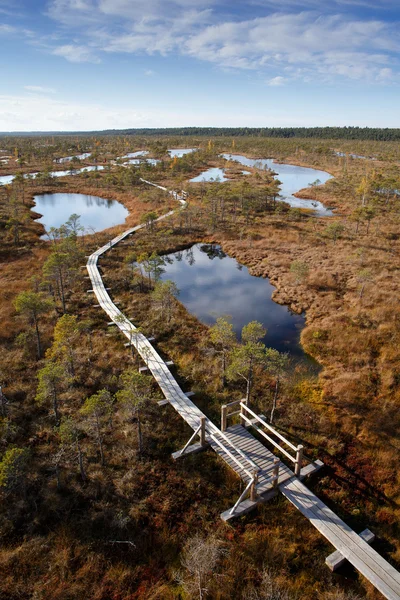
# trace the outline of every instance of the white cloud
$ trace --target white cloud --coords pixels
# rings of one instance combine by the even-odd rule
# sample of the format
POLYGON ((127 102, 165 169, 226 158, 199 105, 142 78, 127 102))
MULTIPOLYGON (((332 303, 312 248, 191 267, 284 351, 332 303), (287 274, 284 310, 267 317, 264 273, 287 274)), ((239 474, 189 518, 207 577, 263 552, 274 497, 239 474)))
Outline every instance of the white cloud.
POLYGON ((17 28, 14 27, 6 24, 0 24, 0 34, 13 34, 17 32, 17 28))
POLYGON ((272 78, 268 81, 268 85, 273 87, 280 86, 284 84, 286 80, 283 76, 277 76, 273 78, 272 78))
POLYGON ((34 85, 28 85, 24 86, 24 89, 30 92, 42 94, 55 94, 56 90, 53 88, 45 87, 34 85))
MULTIPOLYGON (((212 10, 218 5, 226 4, 226 0, 51 0, 48 14, 65 28, 71 27, 74 33, 78 32, 79 42, 58 47, 53 52, 73 62, 99 62, 101 53, 160 54, 164 56, 173 53, 179 53, 226 68, 256 70, 268 75, 273 82, 285 68, 293 66, 296 70, 291 76, 297 78, 331 80, 337 78, 364 79, 381 82, 387 80, 399 71, 397 56, 400 50, 400 39, 395 26, 376 19, 369 20, 338 14, 321 14, 317 0, 303 0, 300 6, 306 6, 307 11, 286 12, 300 3, 291 0, 282 0, 278 8, 285 11, 247 20, 224 21, 222 15, 212 10)), ((367 3, 371 0, 336 0, 335 5, 367 3)), ((253 5, 277 6, 277 0, 254 0, 253 5)), ((328 6, 327 0, 322 0, 321 6, 328 6)))
POLYGON ((100 59, 93 53, 91 49, 85 46, 69 44, 57 47, 53 50, 53 54, 64 58, 70 62, 77 63, 85 62, 98 63, 100 62, 100 59))
POLYGON ((145 70, 144 73, 146 76, 151 77, 155 75, 155 72, 153 70, 147 69, 149 70, 145 70))
POLYGON ((0 24, 0 35, 16 35, 27 38, 31 38, 34 37, 34 32, 25 28, 17 27, 12 25, 6 24, 0 24))
MULTIPOLYGON (((317 73, 334 74, 336 64, 336 74, 346 75, 340 55, 347 49, 346 55, 352 55, 352 63, 349 71, 353 76, 360 72, 360 77, 364 77, 371 57, 373 63, 387 64, 388 53, 400 50, 399 42, 383 22, 375 21, 349 21, 340 16, 319 17, 314 13, 307 12, 298 14, 275 14, 265 17, 246 21, 225 23, 204 28, 199 34, 191 36, 186 43, 187 50, 192 56, 226 66, 256 69, 269 67, 275 71, 282 65, 307 65, 308 69, 317 73), (334 61, 335 54, 339 60, 334 61)), ((368 78, 376 76, 376 68, 368 73, 368 78)))

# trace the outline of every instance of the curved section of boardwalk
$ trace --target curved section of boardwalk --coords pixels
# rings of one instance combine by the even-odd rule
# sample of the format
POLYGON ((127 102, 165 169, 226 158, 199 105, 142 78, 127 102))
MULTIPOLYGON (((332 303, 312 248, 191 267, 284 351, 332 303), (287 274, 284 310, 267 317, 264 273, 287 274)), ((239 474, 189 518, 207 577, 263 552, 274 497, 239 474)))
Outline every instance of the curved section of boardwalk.
MULTIPOLYGON (((132 322, 126 318, 113 302, 105 288, 98 267, 98 261, 100 257, 118 243, 144 226, 139 225, 116 237, 89 257, 87 264, 87 268, 94 292, 100 306, 134 346, 157 382, 166 399, 190 426, 194 431, 198 430, 201 420, 205 420, 205 438, 209 444, 240 477, 247 484, 251 481, 254 471, 258 471, 257 493, 260 501, 271 491, 272 486, 269 480, 275 455, 251 435, 247 429, 241 425, 235 425, 223 433, 206 417, 181 389, 165 362, 144 335, 138 332, 132 335, 136 328, 132 322)), ((365 577, 389 600, 400 600, 400 574, 303 484, 285 464, 279 471, 278 489, 359 572, 365 577)), ((176 192, 168 192, 183 206, 187 205, 185 199, 176 192)), ((176 211, 171 211, 157 219, 159 221, 171 215, 176 211)), ((156 186, 166 191, 166 187, 156 186)), ((150 185, 156 184, 143 180, 150 185)))
MULTIPOLYGON (((98 261, 100 257, 121 241, 146 225, 139 225, 128 230, 111 240, 92 254, 87 261, 87 268, 92 285, 93 291, 101 307, 122 332, 135 347, 159 386, 166 399, 190 426, 195 431, 199 427, 201 418, 206 418, 206 441, 210 443, 218 454, 224 457, 230 454, 234 456, 232 462, 237 473, 247 482, 255 465, 247 459, 245 454, 230 441, 198 408, 187 396, 182 390, 173 376, 165 362, 144 335, 140 333, 132 334, 136 329, 135 325, 117 308, 106 290, 98 268, 98 261)), ((182 196, 175 192, 169 192, 184 208, 186 201, 182 196)), ((172 215, 176 211, 170 211, 156 220, 159 221, 172 215)), ((167 191, 167 189, 142 179, 146 183, 167 191)))

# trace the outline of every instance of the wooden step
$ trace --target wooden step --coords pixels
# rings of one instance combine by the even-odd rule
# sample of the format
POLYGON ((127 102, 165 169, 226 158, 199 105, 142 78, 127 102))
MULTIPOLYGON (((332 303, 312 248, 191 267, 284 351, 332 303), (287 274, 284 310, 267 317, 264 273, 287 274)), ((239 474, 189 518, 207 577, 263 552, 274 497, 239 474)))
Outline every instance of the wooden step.
POLYGON ((238 505, 233 513, 231 513, 232 509, 223 512, 220 516, 223 521, 227 522, 235 518, 242 516, 255 509, 258 504, 267 502, 278 494, 277 490, 272 490, 260 497, 258 497, 256 501, 252 501, 249 499, 244 500, 238 505))
POLYGON ((182 454, 182 450, 172 453, 172 457, 175 461, 179 458, 189 456, 189 455, 198 453, 206 449, 208 445, 202 446, 200 442, 196 443, 192 444, 186 448, 186 449, 182 454))
POLYGON ((300 480, 302 480, 307 477, 310 476, 320 470, 324 465, 324 464, 321 460, 317 459, 317 460, 309 464, 305 467, 302 468, 300 474, 300 480))

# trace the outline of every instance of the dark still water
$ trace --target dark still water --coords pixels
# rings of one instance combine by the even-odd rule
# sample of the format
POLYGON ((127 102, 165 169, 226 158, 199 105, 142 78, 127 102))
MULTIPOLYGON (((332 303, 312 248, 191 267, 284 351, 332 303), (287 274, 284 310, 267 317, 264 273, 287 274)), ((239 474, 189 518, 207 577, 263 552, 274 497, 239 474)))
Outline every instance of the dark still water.
POLYGON ((191 313, 197 316, 199 320, 207 324, 214 324, 217 317, 230 315, 236 333, 240 338, 240 332, 243 326, 253 320, 261 322, 267 330, 267 335, 263 341, 268 346, 283 352, 290 352, 293 357, 310 360, 303 351, 299 342, 301 330, 305 323, 305 317, 291 313, 287 307, 276 304, 271 299, 274 288, 267 279, 251 276, 246 268, 222 252, 219 246, 213 245, 197 244, 189 249, 168 255, 162 279, 175 281, 180 292, 179 299, 191 313))

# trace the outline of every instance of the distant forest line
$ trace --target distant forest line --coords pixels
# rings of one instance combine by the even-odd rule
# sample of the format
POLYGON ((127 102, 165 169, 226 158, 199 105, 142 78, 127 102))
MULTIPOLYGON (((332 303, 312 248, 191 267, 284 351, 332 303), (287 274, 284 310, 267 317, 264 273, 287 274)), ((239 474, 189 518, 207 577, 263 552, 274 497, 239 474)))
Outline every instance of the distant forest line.
POLYGON ((184 136, 243 137, 247 136, 271 138, 304 138, 325 139, 358 140, 392 141, 400 141, 400 128, 366 128, 350 127, 308 127, 258 128, 238 127, 234 128, 198 127, 152 128, 138 128, 84 132, 8 132, 0 133, 0 136, 20 136, 71 135, 97 135, 152 136, 184 136))
POLYGON ((255 128, 239 127, 235 128, 191 127, 183 127, 181 128, 148 128, 104 131, 103 134, 112 134, 158 136, 162 135, 175 136, 207 136, 240 137, 249 136, 273 138, 305 138, 328 139, 365 140, 388 141, 396 141, 400 140, 400 129, 395 129, 348 127, 313 127, 307 128, 303 127, 271 128, 255 128))

